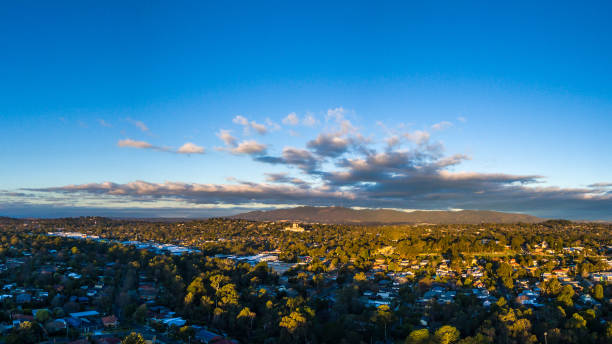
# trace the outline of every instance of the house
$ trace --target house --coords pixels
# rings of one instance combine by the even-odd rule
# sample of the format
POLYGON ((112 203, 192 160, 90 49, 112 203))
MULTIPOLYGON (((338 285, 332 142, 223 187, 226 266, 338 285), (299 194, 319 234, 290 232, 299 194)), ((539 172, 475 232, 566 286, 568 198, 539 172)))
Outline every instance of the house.
POLYGON ((558 277, 567 277, 568 275, 569 269, 567 268, 557 268, 552 271, 552 273, 558 277))
POLYGON ((304 232, 304 228, 300 226, 296 223, 294 223, 290 226, 288 226, 284 228, 285 231, 300 232, 304 232))
POLYGON ((85 311, 81 312, 69 313, 70 316, 74 318, 79 318, 94 317, 100 315, 100 313, 96 311, 85 311))
POLYGON ((102 323, 105 328, 117 327, 118 325, 118 320, 116 316, 114 315, 109 315, 111 316, 102 317, 101 319, 102 323))
POLYGON ((49 275, 57 271, 57 268, 54 266, 44 266, 40 268, 39 273, 42 275, 49 275))
POLYGON ((587 305, 599 305, 599 302, 592 298, 592 296, 588 294, 583 294, 579 297, 579 301, 584 304, 587 305))
POLYGON ((16 303, 21 304, 28 303, 32 301, 32 298, 30 294, 28 293, 20 293, 22 294, 18 294, 15 299, 16 303))
POLYGON ((6 284, 3 286, 3 290, 11 290, 16 287, 16 284, 14 283, 10 283, 12 284, 6 284))
POLYGON ((148 301, 153 300, 156 298, 157 294, 157 290, 153 282, 140 282, 139 285, 138 290, 140 298, 140 299, 148 301))
POLYGON ((80 328, 82 324, 81 320, 79 318, 69 317, 64 319, 67 325, 74 328, 80 328))
POLYGON ((526 306, 541 307, 544 305, 537 302, 537 298, 539 297, 539 293, 530 290, 526 290, 522 292, 517 296, 515 301, 520 304, 526 306))
POLYGON ((548 280, 554 278, 554 276, 550 273, 542 273, 542 279, 544 280, 548 280))
POLYGON ((593 281, 604 282, 609 281, 607 282, 612 282, 612 272, 600 272, 596 273, 592 273, 590 276, 590 277, 593 281))
POLYGON ((44 325, 48 332, 55 333, 65 330, 68 326, 66 321, 63 319, 57 319, 49 322, 44 325))
POLYGON ((50 309, 43 308, 41 309, 36 309, 32 310, 32 314, 35 318, 37 314, 37 313, 41 311, 45 311, 49 313, 50 314, 52 313, 48 310, 50 309))
POLYGON ((224 338, 220 335, 202 328, 200 331, 196 332, 195 336, 195 340, 196 339, 206 344, 212 343, 222 339, 224 338))
POLYGON ((34 316, 21 314, 13 314, 12 317, 13 323, 17 322, 17 324, 23 322, 27 321, 31 322, 34 321, 34 316))
POLYGON ((456 291, 445 291, 437 295, 437 300, 438 304, 449 304, 453 302, 456 295, 456 291))
POLYGON ((80 279, 82 276, 79 274, 73 272, 69 272, 67 276, 73 279, 80 279))
POLYGON ((479 299, 487 299, 489 296, 489 292, 487 289, 481 288, 474 288, 473 290, 472 288, 472 293, 479 299))
POLYGON ((569 253, 579 253, 583 251, 584 249, 584 247, 576 246, 578 247, 564 247, 563 250, 564 252, 569 253))
POLYGON ((180 327, 185 325, 186 324, 186 320, 185 320, 180 317, 175 317, 177 318, 172 318, 162 319, 159 321, 168 326, 172 326, 172 325, 180 327))
MULTIPOLYGON (((101 325, 98 318, 100 314, 96 311, 84 311, 82 312, 70 313, 69 315, 73 318, 78 319, 78 327, 88 330, 96 329, 101 325)), ((65 319, 68 321, 70 319, 65 319)))
POLYGON ((388 306, 392 303, 388 300, 369 300, 366 302, 370 305, 375 306, 373 307, 378 307, 382 305, 386 305, 388 306))
POLYGON ((172 317, 175 313, 165 306, 153 305, 154 306, 147 307, 150 313, 152 313, 154 318, 167 318, 172 317))

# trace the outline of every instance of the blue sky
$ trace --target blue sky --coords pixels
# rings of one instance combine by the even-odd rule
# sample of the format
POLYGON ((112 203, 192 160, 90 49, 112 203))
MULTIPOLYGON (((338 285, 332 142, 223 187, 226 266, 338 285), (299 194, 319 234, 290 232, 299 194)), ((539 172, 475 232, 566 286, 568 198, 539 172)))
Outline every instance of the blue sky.
POLYGON ((612 161, 609 136, 612 126, 612 7, 609 3, 519 2, 508 4, 439 2, 378 4, 354 2, 291 4, 285 2, 233 3, 231 7, 196 2, 148 3, 23 2, 4 5, 0 15, 0 154, 0 216, 56 216, 89 214, 207 216, 251 209, 303 204, 381 207, 408 209, 487 209, 524 212, 542 216, 584 219, 612 219, 612 161), (388 145, 393 136, 400 142, 388 145))

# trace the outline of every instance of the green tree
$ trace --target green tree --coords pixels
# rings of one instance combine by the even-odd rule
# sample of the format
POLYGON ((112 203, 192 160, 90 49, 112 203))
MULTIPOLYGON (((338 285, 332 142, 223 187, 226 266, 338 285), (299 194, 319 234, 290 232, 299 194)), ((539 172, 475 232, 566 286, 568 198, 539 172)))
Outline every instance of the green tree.
POLYGON ((148 312, 146 304, 142 304, 135 310, 132 316, 133 320, 137 323, 142 324, 145 322, 146 318, 148 312))
POLYGON ((218 274, 210 277, 210 284, 211 286, 215 291, 216 292, 220 289, 222 285, 228 282, 229 282, 229 278, 223 275, 218 274))
POLYGON ((496 272, 498 276, 501 280, 503 285, 508 289, 512 289, 514 285, 514 284, 512 276, 513 271, 512 267, 508 264, 504 263, 501 263, 497 269, 496 272))
POLYGON ((543 293, 550 296, 554 296, 558 295, 561 290, 561 285, 558 280, 559 279, 553 278, 542 283, 542 287, 543 293))
POLYGON ((121 344, 145 344, 145 341, 141 334, 133 332, 132 333, 125 337, 121 342, 121 344))
POLYGON ((556 300, 560 303, 566 307, 572 307, 573 305, 573 301, 572 299, 574 295, 574 291, 572 286, 570 285, 566 285, 562 287, 560 292, 556 300))
POLYGON ((411 331, 405 341, 405 344, 425 344, 429 342, 430 338, 430 334, 428 330, 428 329, 423 328, 425 329, 420 329, 411 331))
POLYGON ((7 340, 6 340, 8 344, 12 344, 23 343, 27 344, 34 343, 39 343, 43 337, 42 328, 37 324, 32 322, 26 321, 20 324, 12 334, 8 336, 7 340))
POLYGON ((234 284, 226 284, 217 291, 217 295, 220 299, 222 305, 237 305, 238 303, 239 295, 234 284))
POLYGON ((184 303, 186 306, 190 305, 194 302, 195 298, 195 296, 192 292, 188 292, 185 297, 184 299, 184 303))
POLYGON ((179 338, 185 342, 187 342, 191 340, 195 335, 195 331, 192 327, 188 326, 184 326, 180 328, 179 328, 177 337, 179 338))
POLYGON ((255 318, 256 314, 249 309, 248 307, 244 307, 239 313, 236 318, 239 320, 241 319, 245 319, 248 320, 249 324, 249 329, 253 328, 252 327, 253 319, 255 318))
POLYGON ((229 282, 229 278, 223 275, 218 274, 210 277, 210 285, 215 291, 215 295, 217 295, 216 301, 216 305, 218 305, 218 296, 220 288, 224 285, 222 284, 224 284, 229 282))
POLYGON ((530 331, 532 327, 531 322, 525 318, 521 318, 511 323, 507 324, 507 328, 510 333, 510 336, 521 340, 521 342, 527 342, 531 335, 530 331))
POLYGON ((579 329, 587 327, 586 326, 587 322, 580 314, 576 313, 574 313, 570 319, 568 321, 568 327, 571 328, 579 329))
POLYGON ((385 341, 387 340, 387 326, 391 323, 393 318, 393 314, 390 309, 391 308, 387 305, 382 305, 378 306, 372 318, 372 321, 383 325, 385 341))
POLYGON ((434 336, 438 343, 442 344, 446 344, 455 343, 460 337, 460 333, 458 329, 452 326, 448 325, 444 325, 435 332, 434 336))
POLYGON ((612 321, 608 321, 606 324, 605 333, 605 338, 609 340, 612 340, 612 321))
POLYGON ((367 280, 365 273, 361 272, 360 272, 356 274, 355 273, 354 280, 358 282, 362 282, 367 280))
POLYGON ((307 321, 304 315, 299 312, 294 311, 290 313, 290 315, 282 317, 279 326, 286 329, 291 334, 295 333, 298 329, 302 328, 306 325, 307 321))
POLYGON ((596 284, 594 290, 594 298, 598 300, 602 300, 604 297, 604 293, 603 286, 600 284, 596 284))
POLYGON ((205 290, 204 282, 202 278, 203 277, 196 277, 189 285, 187 288, 187 292, 195 295, 205 293, 206 288, 205 290))
POLYGON ((51 317, 51 316, 49 311, 45 309, 41 309, 36 312, 35 320, 43 324, 48 321, 51 317))
POLYGON ((492 341, 490 337, 486 336, 482 333, 478 333, 477 335, 469 337, 467 337, 459 341, 458 344, 488 344, 492 343, 492 341))
POLYGON ((200 299, 200 303, 206 313, 210 314, 211 311, 214 304, 213 300, 208 296, 207 295, 203 295, 200 299))

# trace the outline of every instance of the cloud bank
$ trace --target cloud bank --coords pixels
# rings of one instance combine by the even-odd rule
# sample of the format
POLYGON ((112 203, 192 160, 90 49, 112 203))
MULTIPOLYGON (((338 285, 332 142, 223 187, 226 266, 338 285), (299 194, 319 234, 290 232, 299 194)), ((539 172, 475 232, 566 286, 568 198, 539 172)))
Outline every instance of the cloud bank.
MULTIPOLYGON (((360 207, 413 209, 482 209, 530 213, 537 216, 582 219, 612 219, 612 182, 594 183, 584 187, 566 188, 547 186, 543 176, 530 174, 484 173, 457 170, 470 157, 464 154, 446 155, 444 144, 433 139, 433 133, 454 128, 452 122, 444 121, 427 126, 431 131, 424 129, 407 130, 400 125, 378 137, 369 132, 365 135, 348 117, 352 113, 339 106, 325 112, 325 127, 305 141, 302 147, 286 146, 273 149, 272 145, 248 138, 234 136, 230 130, 220 129, 216 134, 221 146, 215 149, 218 153, 242 156, 270 169, 261 176, 265 182, 234 181, 227 184, 207 184, 169 181, 162 183, 139 181, 125 183, 103 182, 21 190, 22 195, 4 196, 19 200, 25 204, 35 204, 45 197, 63 199, 88 197, 103 201, 110 206, 118 206, 122 203, 148 205, 159 203, 184 207, 208 205, 240 208, 253 203, 273 207, 280 205, 336 205, 360 207)), ((118 147, 165 151, 183 154, 204 154, 205 148, 189 142, 176 149, 156 146, 147 142, 126 138, 117 143, 118 147)), ((244 137, 253 132, 263 135, 273 128, 280 131, 281 126, 269 119, 262 124, 242 116, 235 116, 231 122, 241 127, 244 137)), ((308 115, 301 119, 296 113, 290 113, 280 121, 287 126, 313 126, 318 123, 314 116, 308 115)))
POLYGON ((205 148, 190 142, 185 143, 182 146, 175 150, 169 147, 164 147, 156 146, 148 142, 144 141, 140 141, 127 138, 118 141, 117 146, 123 148, 132 148, 153 150, 157 151, 174 153, 181 154, 205 154, 205 148))

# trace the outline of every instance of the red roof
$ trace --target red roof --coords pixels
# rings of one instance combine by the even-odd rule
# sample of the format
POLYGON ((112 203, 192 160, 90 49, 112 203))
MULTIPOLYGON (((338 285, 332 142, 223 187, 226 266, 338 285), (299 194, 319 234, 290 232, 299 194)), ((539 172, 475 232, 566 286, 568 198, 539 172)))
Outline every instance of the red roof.
POLYGON ((34 317, 30 315, 18 314, 14 314, 12 317, 13 320, 33 321, 34 319, 34 317))
POLYGON ((101 320, 104 326, 112 326, 116 325, 118 320, 116 316, 114 315, 109 315, 111 316, 102 317, 101 320))

